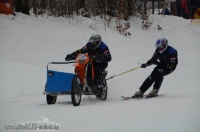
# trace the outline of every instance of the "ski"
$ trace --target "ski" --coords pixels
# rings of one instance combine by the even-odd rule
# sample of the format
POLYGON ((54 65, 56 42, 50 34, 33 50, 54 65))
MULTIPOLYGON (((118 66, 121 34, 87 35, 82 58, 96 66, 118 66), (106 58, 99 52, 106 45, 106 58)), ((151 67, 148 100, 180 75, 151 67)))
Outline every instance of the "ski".
POLYGON ((134 99, 132 97, 128 97, 120 96, 125 100, 134 99))
MULTIPOLYGON (((148 97, 148 94, 144 95, 142 96, 144 97, 136 98, 134 96, 130 97, 131 96, 126 97, 124 96, 120 96, 125 100, 136 99, 140 100, 143 99, 156 98, 154 97, 148 97)), ((160 94, 155 97, 165 96, 165 94, 160 94)))

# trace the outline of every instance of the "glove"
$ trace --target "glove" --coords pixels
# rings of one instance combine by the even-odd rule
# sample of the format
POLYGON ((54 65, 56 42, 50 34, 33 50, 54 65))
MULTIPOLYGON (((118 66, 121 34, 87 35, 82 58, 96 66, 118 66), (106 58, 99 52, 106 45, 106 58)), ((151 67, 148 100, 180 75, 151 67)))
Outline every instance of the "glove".
POLYGON ((141 68, 146 68, 147 66, 147 64, 145 63, 141 65, 141 68))
POLYGON ((99 55, 95 58, 95 62, 100 62, 100 63, 104 61, 104 56, 103 55, 99 55))
POLYGON ((71 59, 72 57, 72 55, 70 54, 68 54, 65 59, 67 61, 71 59))
POLYGON ((68 54, 65 59, 66 61, 75 59, 75 56, 71 55, 73 54, 68 54))

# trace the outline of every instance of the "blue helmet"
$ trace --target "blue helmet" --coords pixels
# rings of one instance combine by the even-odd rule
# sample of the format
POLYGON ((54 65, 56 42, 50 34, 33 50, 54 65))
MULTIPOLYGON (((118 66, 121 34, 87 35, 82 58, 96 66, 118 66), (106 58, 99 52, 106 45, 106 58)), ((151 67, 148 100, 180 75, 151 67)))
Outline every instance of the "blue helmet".
POLYGON ((162 53, 167 49, 168 45, 168 40, 164 38, 160 39, 159 38, 156 42, 156 45, 154 46, 156 46, 158 51, 160 52, 158 53, 162 53))

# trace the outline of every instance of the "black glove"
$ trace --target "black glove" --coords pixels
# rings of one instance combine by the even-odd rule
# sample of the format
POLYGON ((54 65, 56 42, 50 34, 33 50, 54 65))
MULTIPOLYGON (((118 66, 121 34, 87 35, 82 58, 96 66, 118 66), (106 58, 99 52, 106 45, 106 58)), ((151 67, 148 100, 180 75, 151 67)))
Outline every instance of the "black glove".
POLYGON ((100 62, 100 63, 104 61, 104 56, 103 55, 99 55, 95 58, 95 62, 100 62))
POLYGON ((71 60, 72 56, 71 54, 68 54, 65 59, 66 61, 71 60))
POLYGON ((76 57, 71 54, 68 54, 65 59, 66 61, 70 60, 74 60, 75 58, 76 57))
POLYGON ((141 65, 141 68, 146 68, 147 66, 147 64, 145 63, 141 65))

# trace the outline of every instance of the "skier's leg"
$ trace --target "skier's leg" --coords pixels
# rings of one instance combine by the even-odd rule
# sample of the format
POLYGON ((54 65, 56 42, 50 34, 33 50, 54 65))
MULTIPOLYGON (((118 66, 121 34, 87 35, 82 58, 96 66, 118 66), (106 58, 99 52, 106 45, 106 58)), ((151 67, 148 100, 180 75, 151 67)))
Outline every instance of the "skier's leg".
POLYGON ((146 79, 140 87, 139 89, 141 89, 137 92, 132 96, 135 98, 143 97, 143 95, 154 82, 156 78, 156 76, 157 68, 154 68, 154 70, 152 72, 146 79))
POLYGON ((159 90, 161 86, 164 79, 164 75, 165 76, 171 73, 175 70, 176 66, 174 69, 166 68, 160 68, 158 69, 155 81, 153 88, 154 86, 154 89, 158 89, 159 90))
POLYGON ((157 73, 155 74, 157 74, 154 85, 153 84, 153 88, 159 90, 162 84, 164 77, 163 69, 158 69, 157 73))
POLYGON ((157 96, 160 88, 164 79, 164 75, 165 76, 171 73, 176 69, 174 68, 175 69, 165 68, 160 68, 159 70, 158 68, 157 74, 153 88, 153 90, 149 93, 148 97, 153 97, 157 96))
POLYGON ((156 76, 155 83, 154 83, 152 91, 149 93, 147 97, 149 98, 154 97, 156 97, 158 95, 159 89, 160 88, 163 81, 164 77, 163 69, 158 69, 157 74, 156 72, 157 75, 156 76))
POLYGON ((140 87, 140 91, 143 93, 145 93, 152 84, 153 84, 154 80, 151 76, 152 75, 149 75, 140 87))
POLYGON ((152 78, 150 74, 143 83, 140 88, 140 90, 135 93, 132 98, 138 98, 143 97, 143 95, 149 87, 153 84, 154 80, 152 78))
POLYGON ((143 93, 145 93, 150 87, 154 82, 156 78, 157 74, 156 74, 158 69, 156 68, 154 68, 154 70, 152 72, 146 79, 140 87, 140 91, 143 93))

